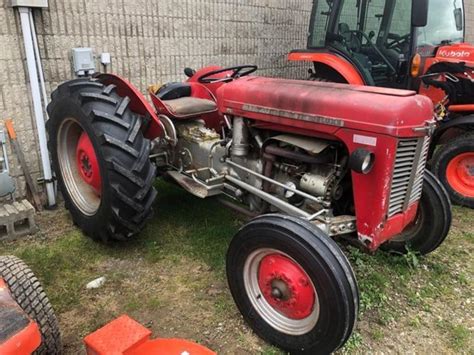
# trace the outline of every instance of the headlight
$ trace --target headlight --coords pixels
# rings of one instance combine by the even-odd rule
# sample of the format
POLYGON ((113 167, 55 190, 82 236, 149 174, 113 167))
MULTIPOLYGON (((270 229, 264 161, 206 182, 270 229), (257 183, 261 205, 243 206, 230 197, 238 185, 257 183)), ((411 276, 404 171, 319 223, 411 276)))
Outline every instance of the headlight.
POLYGON ((375 160, 375 154, 365 149, 359 148, 352 153, 350 157, 349 163, 349 167, 354 171, 358 173, 364 174, 368 174, 372 170, 375 160))

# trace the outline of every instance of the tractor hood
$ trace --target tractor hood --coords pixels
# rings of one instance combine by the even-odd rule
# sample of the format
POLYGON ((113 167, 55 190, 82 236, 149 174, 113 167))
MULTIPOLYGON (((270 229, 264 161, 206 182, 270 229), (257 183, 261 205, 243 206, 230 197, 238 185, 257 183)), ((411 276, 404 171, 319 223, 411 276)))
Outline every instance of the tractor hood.
POLYGON ((457 44, 439 47, 436 54, 436 59, 439 61, 464 62, 470 66, 474 65, 474 48, 471 44, 465 43, 460 43, 462 44, 457 44))
POLYGON ((418 95, 414 92, 390 89, 317 82, 256 77, 246 77, 224 85, 217 91, 217 97, 220 113, 244 117, 273 124, 289 126, 300 129, 318 132, 334 133, 341 128, 346 128, 400 137, 420 136, 427 133, 415 128, 422 127, 433 118, 433 104, 428 98, 418 95))

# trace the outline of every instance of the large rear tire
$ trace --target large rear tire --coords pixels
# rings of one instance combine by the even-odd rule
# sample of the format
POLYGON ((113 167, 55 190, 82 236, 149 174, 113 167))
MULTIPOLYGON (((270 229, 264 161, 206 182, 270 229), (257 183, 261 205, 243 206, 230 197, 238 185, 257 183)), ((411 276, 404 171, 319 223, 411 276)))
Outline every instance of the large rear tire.
POLYGON ((470 132, 459 137, 447 143, 439 148, 433 158, 432 165, 432 170, 445 187, 453 203, 462 206, 466 206, 470 208, 474 208, 474 133, 470 132))
POLYGON ((382 249, 400 254, 405 254, 411 251, 425 255, 435 250, 441 245, 448 235, 451 225, 452 219, 451 204, 447 193, 443 186, 435 176, 430 172, 426 170, 422 196, 419 205, 418 214, 414 223, 410 226, 401 234, 382 245, 382 249))
POLYGON ((359 303, 357 283, 349 263, 337 244, 319 229, 308 222, 296 218, 279 215, 265 215, 255 219, 243 227, 232 240, 227 255, 227 277, 231 293, 244 319, 257 334, 265 340, 291 353, 328 354, 342 347, 349 338, 355 326, 359 303))
POLYGON ((7 284, 13 298, 23 310, 32 320, 36 322, 41 334, 42 341, 40 346, 35 352, 35 354, 45 354, 52 355, 62 353, 62 347, 58 322, 48 298, 45 293, 40 283, 28 266, 21 260, 13 256, 0 256, 0 276, 7 284))
POLYGON ((150 143, 143 135, 141 129, 143 117, 131 111, 129 104, 131 99, 117 95, 115 84, 107 86, 94 79, 78 79, 61 84, 52 94, 52 101, 48 107, 49 118, 47 125, 52 162, 61 192, 74 221, 86 235, 105 241, 110 239, 125 240, 140 232, 148 219, 152 216, 152 205, 156 195, 153 183, 156 173, 156 168, 149 159, 150 143))

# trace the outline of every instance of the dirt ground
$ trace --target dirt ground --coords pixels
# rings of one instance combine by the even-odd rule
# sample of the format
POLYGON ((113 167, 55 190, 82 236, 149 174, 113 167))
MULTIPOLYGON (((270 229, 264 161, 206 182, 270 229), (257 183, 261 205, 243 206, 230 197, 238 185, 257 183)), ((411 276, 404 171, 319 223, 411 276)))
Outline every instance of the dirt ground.
MULTIPOLYGON (((197 341, 222 354, 281 354, 281 352, 257 338, 242 320, 227 289, 225 274, 225 251, 232 236, 243 222, 242 218, 213 201, 201 201, 167 184, 158 184, 159 196, 156 203, 156 215, 144 232, 132 242, 112 245, 99 244, 83 236, 73 225, 67 212, 61 208, 53 212, 44 212, 38 218, 41 231, 36 235, 14 242, 0 243, 0 253, 17 255, 26 261, 41 280, 59 317, 66 354, 83 353, 82 337, 120 315, 126 313, 152 330, 155 337, 180 337, 197 341), (105 285, 95 290, 87 290, 85 284, 101 275, 106 277, 105 285)), ((473 275, 474 223, 474 211, 455 207, 453 228, 446 242, 433 254, 422 258, 415 255, 397 257, 380 252, 373 257, 351 247, 342 246, 352 263, 358 279, 361 293, 361 311, 357 329, 341 353, 436 353, 441 354, 474 353, 473 275)))

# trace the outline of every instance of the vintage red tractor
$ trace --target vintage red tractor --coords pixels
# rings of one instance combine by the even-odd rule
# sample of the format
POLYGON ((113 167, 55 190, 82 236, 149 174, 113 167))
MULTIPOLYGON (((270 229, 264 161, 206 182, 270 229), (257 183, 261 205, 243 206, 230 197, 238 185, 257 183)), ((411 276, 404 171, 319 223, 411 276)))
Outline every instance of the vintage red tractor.
POLYGON ((465 43, 464 8, 462 0, 314 0, 308 35, 307 49, 291 51, 288 60, 311 62, 310 79, 314 80, 414 90, 430 98, 436 106, 437 128, 433 136, 429 154, 430 168, 445 186, 453 202, 474 208, 474 101, 474 46, 465 43))
POLYGON ((154 109, 138 90, 123 78, 110 74, 68 81, 54 91, 49 108, 49 145, 59 186, 75 223, 88 235, 99 240, 127 240, 140 231, 151 216, 156 193, 152 183, 156 176, 166 176, 197 197, 225 196, 239 207, 261 216, 246 224, 231 241, 227 257, 227 273, 230 290, 243 317, 258 335, 285 350, 312 353, 329 353, 341 347, 349 338, 356 322, 359 303, 357 283, 347 259, 331 237, 342 237, 372 252, 380 247, 401 253, 411 250, 423 254, 433 251, 443 242, 450 228, 451 214, 449 197, 440 182, 425 168, 431 136, 435 128, 432 102, 425 97, 406 91, 249 76, 258 69, 254 65, 229 68, 210 67, 197 71, 186 69, 189 80, 183 83, 171 83, 150 91, 154 109))

